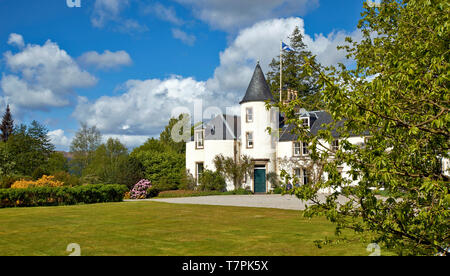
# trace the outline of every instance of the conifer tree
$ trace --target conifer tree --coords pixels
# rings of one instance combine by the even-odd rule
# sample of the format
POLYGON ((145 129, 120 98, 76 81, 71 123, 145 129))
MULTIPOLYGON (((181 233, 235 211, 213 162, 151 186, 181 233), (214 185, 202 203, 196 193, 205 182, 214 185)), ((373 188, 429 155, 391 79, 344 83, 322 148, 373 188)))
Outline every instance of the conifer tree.
MULTIPOLYGON (((315 97, 312 97, 318 90, 316 82, 318 78, 318 73, 308 74, 302 69, 305 64, 305 58, 310 60, 314 58, 311 52, 307 50, 306 44, 303 41, 303 36, 299 28, 297 26, 289 37, 289 46, 292 51, 283 50, 282 56, 283 68, 282 86, 283 90, 283 100, 287 99, 287 89, 292 89, 298 91, 298 97, 307 103, 314 101, 315 97)), ((267 79, 275 100, 279 102, 280 96, 280 56, 276 56, 270 64, 270 70, 267 74, 267 79)), ((308 105, 303 107, 308 108, 308 105)))
POLYGON ((7 105, 6 111, 4 115, 3 116, 2 123, 0 127, 0 132, 1 130, 0 136, 1 140, 5 142, 6 142, 12 133, 13 131, 13 121, 9 105, 7 105))

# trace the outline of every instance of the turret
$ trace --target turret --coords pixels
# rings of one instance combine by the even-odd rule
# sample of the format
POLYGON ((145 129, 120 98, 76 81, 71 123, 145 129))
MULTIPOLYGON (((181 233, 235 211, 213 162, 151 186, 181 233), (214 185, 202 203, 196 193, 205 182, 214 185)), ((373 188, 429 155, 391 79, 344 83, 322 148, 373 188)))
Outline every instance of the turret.
POLYGON ((266 178, 267 173, 275 171, 276 155, 276 141, 271 134, 268 133, 267 128, 269 127, 275 130, 278 128, 278 113, 274 108, 266 109, 266 101, 274 102, 273 96, 267 83, 262 70, 258 62, 253 75, 245 95, 240 103, 241 113, 241 154, 250 156, 255 162, 256 166, 255 174, 251 181, 252 187, 255 192, 267 192, 270 188, 266 178), (262 179, 262 170, 264 170, 264 182, 262 179))

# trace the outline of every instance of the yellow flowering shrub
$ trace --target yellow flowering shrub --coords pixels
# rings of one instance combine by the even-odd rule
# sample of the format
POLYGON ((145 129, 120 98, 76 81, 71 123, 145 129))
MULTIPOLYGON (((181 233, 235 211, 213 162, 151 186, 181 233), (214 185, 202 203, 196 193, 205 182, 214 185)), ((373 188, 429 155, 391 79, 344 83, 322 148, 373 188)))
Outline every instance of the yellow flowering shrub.
POLYGON ((64 182, 55 180, 54 178, 56 177, 52 176, 43 175, 42 178, 41 178, 36 181, 31 181, 23 180, 17 181, 10 187, 14 189, 19 189, 37 187, 60 187, 64 185, 64 182))

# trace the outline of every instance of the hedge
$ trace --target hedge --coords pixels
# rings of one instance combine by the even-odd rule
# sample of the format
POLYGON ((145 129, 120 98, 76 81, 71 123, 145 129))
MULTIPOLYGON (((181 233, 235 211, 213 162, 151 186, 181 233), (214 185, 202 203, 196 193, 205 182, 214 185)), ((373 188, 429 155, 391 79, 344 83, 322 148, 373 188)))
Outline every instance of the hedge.
POLYGON ((124 193, 128 191, 127 186, 114 184, 112 185, 87 185, 72 187, 38 187, 22 189, 0 189, 0 208, 13 207, 51 206, 64 205, 72 205, 80 203, 90 204, 94 203, 113 202, 119 202, 123 200, 124 193))

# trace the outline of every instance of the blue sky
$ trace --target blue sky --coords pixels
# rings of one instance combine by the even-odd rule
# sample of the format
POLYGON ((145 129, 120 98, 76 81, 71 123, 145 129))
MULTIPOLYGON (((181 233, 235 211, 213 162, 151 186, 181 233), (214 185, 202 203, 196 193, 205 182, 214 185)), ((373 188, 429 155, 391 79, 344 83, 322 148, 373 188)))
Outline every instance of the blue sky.
POLYGON ((10 104, 16 122, 28 123, 34 119, 49 127, 51 137, 58 150, 67 150, 80 122, 96 125, 105 137, 117 137, 130 148, 141 144, 149 137, 157 136, 175 109, 184 107, 190 110, 201 100, 203 109, 216 105, 225 112, 235 112, 237 103, 244 94, 256 62, 260 59, 263 70, 267 71, 269 61, 278 53, 280 40, 288 42, 287 37, 297 25, 304 32, 306 44, 322 63, 329 65, 345 61, 344 54, 335 50, 348 35, 358 40, 360 33, 355 29, 362 10, 363 0, 334 1, 330 0, 191 0, 152 1, 140 0, 81 0, 81 7, 68 8, 66 0, 0 0, 0 78, 0 107, 3 111, 6 104, 10 104))

